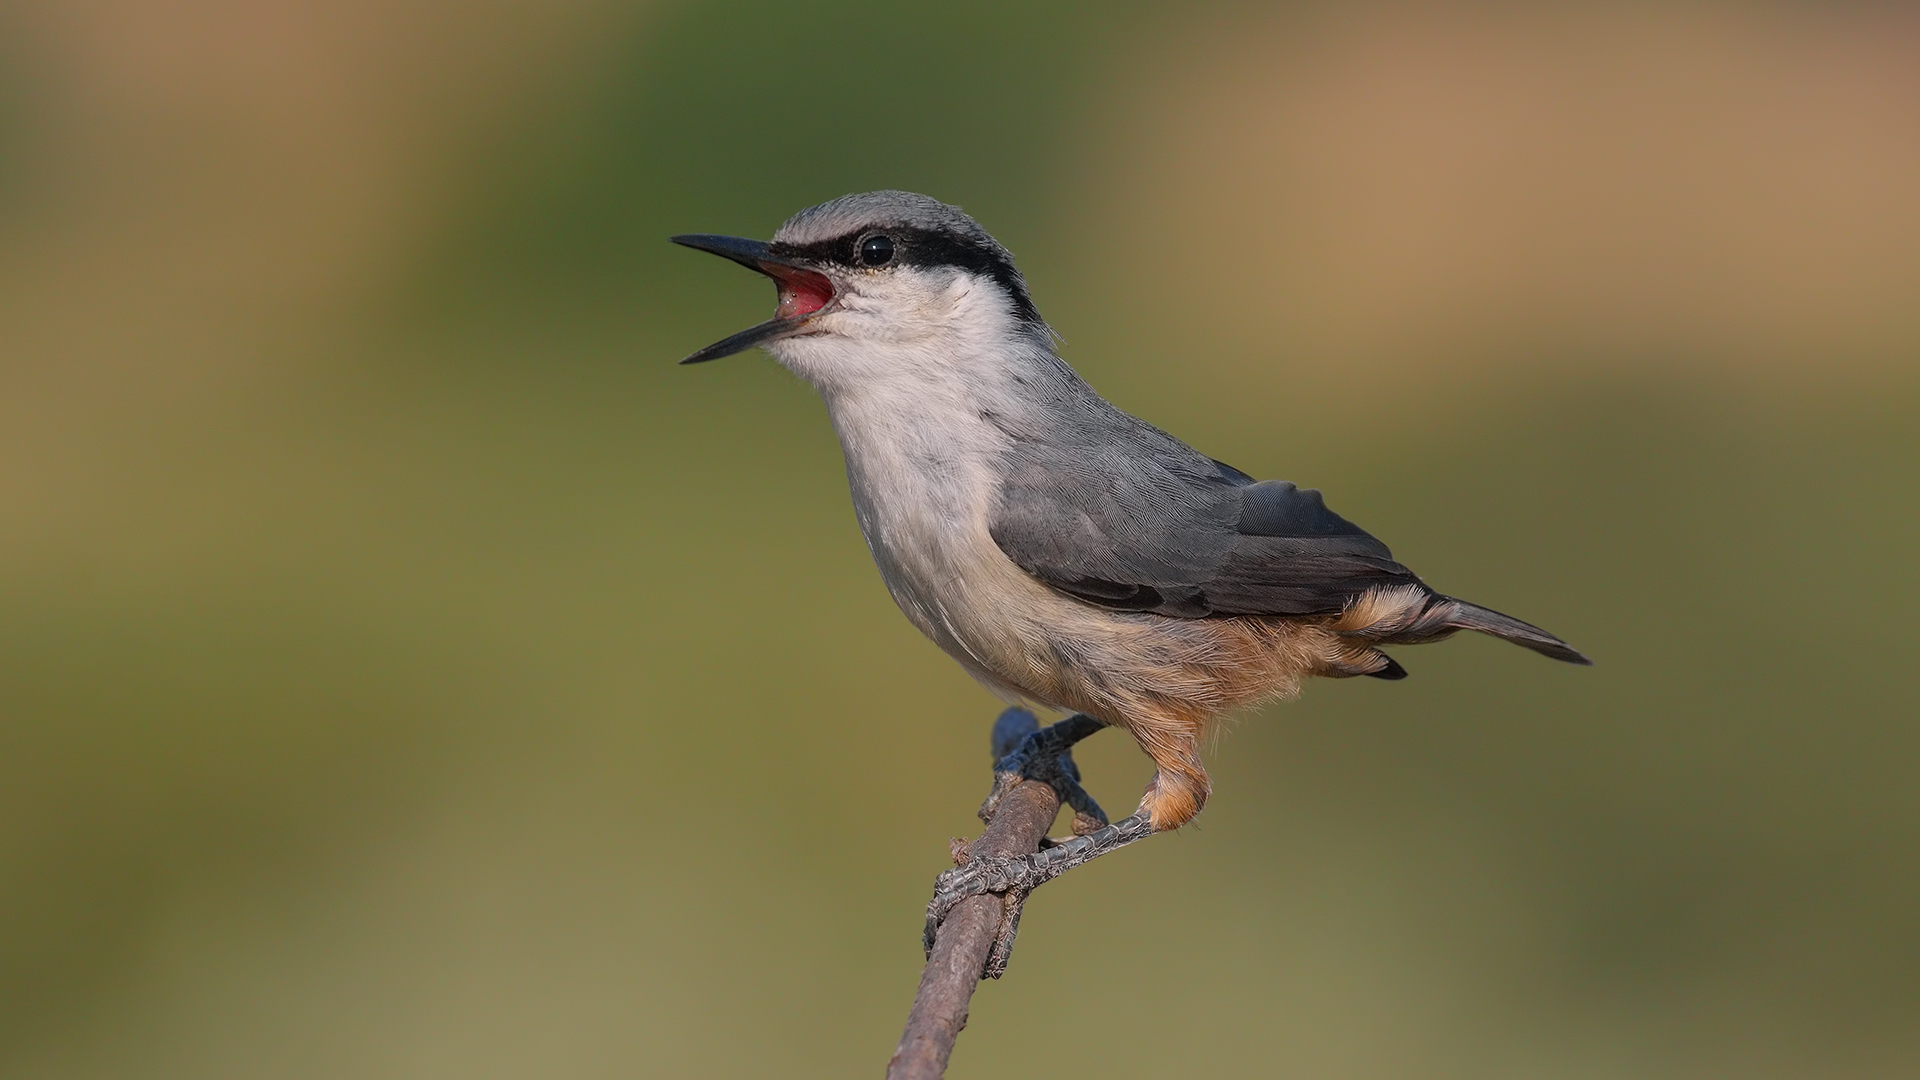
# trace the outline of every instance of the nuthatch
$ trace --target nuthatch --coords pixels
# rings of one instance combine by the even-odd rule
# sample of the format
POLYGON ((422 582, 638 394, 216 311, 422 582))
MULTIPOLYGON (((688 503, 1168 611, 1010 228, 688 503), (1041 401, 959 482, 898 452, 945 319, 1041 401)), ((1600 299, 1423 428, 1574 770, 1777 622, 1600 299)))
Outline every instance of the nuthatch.
MULTIPOLYGON (((982 892, 1009 893, 1009 913, 1031 888, 1088 859, 1154 832, 1176 829, 1200 811, 1211 787, 1198 748, 1209 722, 1232 708, 1296 691, 1306 676, 1401 678, 1407 673, 1380 646, 1430 643, 1464 629, 1484 632, 1565 662, 1589 664, 1580 652, 1538 627, 1431 590, 1373 537, 1326 507, 1319 492, 1282 481, 1258 482, 1106 402, 1063 361, 1009 253, 963 211, 918 193, 883 191, 845 196, 796 214, 767 243, 723 236, 677 235, 675 242, 726 257, 774 279, 779 295, 775 317, 686 357, 693 364, 760 346, 821 393, 843 448, 857 519, 888 589, 909 620, 993 692, 1126 728, 1157 767, 1136 814, 1108 825, 1095 808, 1075 825, 1081 835, 1020 859, 977 859, 942 875, 929 911, 929 933, 955 901, 982 892)), ((1078 718, 1040 735, 999 775, 989 803, 1098 725, 1078 718)), ((1048 782, 1073 787, 1055 768, 1048 782)))

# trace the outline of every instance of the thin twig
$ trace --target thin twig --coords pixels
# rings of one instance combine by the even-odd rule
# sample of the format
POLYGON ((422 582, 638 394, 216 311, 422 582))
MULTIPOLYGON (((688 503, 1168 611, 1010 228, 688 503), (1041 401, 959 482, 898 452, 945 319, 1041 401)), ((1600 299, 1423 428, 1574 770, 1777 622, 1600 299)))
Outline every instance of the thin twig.
MULTIPOLYGON (((960 900, 938 929, 902 1038, 888 1066, 888 1080, 937 1080, 944 1075, 954 1043, 966 1023, 969 1004, 1003 920, 1005 899, 991 893, 960 900)), ((971 857, 1005 857, 1034 854, 1055 819, 1062 801, 1048 783, 1024 782, 1007 792, 982 835, 967 847, 971 857)), ((1003 757, 1039 726, 1031 713, 1009 709, 994 725, 994 761, 1003 757)))

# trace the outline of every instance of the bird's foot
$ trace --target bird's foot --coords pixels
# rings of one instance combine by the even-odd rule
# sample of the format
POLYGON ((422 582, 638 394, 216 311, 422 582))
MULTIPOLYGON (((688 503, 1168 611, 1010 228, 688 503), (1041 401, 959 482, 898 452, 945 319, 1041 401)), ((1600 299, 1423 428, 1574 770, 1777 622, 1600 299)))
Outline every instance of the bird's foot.
POLYGON ((933 897, 928 904, 922 945, 931 954, 938 928, 955 905, 968 897, 991 893, 1003 896, 1003 918, 985 965, 983 978, 997 978, 1004 973, 1012 949, 1026 897, 1040 885, 1096 857, 1141 839, 1153 832, 1150 817, 1143 810, 1124 819, 1060 841, 1033 854, 1014 857, 972 857, 937 878, 933 897))
POLYGON ((1045 728, 1037 728, 1037 722, 1024 710, 1008 709, 996 725, 994 736, 997 759, 993 786, 978 813, 983 822, 990 822, 1004 796, 1023 781, 1046 782, 1074 812, 1073 833, 1086 835, 1108 824, 1108 818, 1088 792, 1081 786, 1079 771, 1071 756, 1072 746, 1105 726, 1085 714, 1075 714, 1045 728))

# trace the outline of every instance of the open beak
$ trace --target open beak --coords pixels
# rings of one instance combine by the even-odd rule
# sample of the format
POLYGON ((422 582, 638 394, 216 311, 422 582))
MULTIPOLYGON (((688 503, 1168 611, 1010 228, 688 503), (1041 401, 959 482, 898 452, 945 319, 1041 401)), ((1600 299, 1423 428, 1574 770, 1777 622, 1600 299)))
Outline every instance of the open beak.
POLYGON ((828 277, 796 262, 773 255, 765 242, 726 236, 692 234, 671 237, 674 243, 719 255, 773 278, 778 290, 778 305, 774 317, 693 353, 679 363, 690 364, 716 359, 803 332, 809 323, 832 303, 836 295, 828 277))

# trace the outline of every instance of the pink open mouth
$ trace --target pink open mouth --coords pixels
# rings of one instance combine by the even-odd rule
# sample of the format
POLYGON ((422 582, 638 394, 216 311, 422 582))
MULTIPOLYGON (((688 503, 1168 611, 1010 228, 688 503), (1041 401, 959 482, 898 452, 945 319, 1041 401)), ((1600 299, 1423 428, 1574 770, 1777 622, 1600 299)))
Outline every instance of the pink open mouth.
POLYGON ((817 313, 829 304, 835 295, 830 280, 820 273, 781 264, 762 262, 759 268, 776 280, 778 295, 776 318, 793 319, 817 313))

